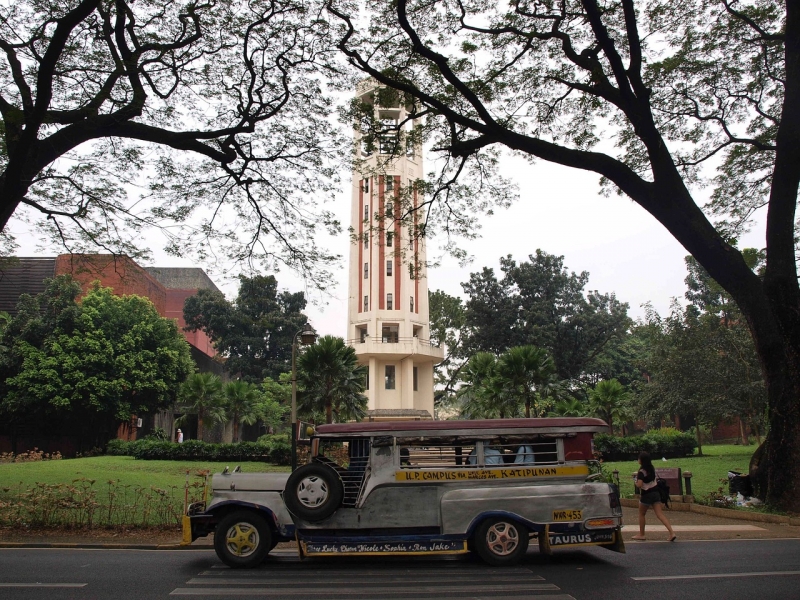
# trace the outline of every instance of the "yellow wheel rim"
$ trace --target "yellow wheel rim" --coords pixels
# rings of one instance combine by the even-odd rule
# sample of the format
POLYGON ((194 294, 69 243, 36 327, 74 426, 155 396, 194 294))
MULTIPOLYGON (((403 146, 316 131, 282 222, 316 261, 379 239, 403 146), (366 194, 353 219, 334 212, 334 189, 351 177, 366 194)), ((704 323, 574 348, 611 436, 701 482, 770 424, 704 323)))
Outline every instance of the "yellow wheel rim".
POLYGON ((229 551, 234 555, 238 557, 245 557, 250 555, 258 549, 260 538, 257 530, 252 524, 245 522, 241 522, 235 524, 228 529, 226 536, 226 545, 229 551))

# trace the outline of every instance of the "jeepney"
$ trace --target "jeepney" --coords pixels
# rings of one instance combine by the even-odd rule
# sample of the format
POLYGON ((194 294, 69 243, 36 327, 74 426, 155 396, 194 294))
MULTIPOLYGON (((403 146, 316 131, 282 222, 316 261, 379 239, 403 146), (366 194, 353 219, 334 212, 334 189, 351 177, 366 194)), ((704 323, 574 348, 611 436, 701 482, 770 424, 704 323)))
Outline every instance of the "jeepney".
POLYGON ((213 475, 211 500, 190 505, 184 520, 185 544, 213 532, 215 552, 230 568, 253 567, 262 562, 278 542, 295 540, 301 557, 317 556, 476 553, 490 565, 514 564, 524 556, 532 539, 543 553, 559 547, 596 545, 619 552, 625 552, 620 532, 622 513, 616 486, 600 480, 600 474, 590 474, 594 433, 607 431, 607 424, 594 418, 499 419, 493 420, 373 422, 320 425, 310 439, 310 461, 289 474, 236 472, 213 475))

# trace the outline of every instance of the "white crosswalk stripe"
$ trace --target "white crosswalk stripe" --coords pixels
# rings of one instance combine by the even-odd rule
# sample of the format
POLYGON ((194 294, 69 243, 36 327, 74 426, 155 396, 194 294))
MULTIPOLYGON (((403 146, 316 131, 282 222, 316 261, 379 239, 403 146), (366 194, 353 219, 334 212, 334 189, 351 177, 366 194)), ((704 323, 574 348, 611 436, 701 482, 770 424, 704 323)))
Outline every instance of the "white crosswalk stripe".
POLYGON ((468 563, 444 560, 415 567, 404 564, 389 564, 373 561, 302 564, 299 560, 281 559, 267 562, 261 569, 241 570, 213 567, 188 580, 186 586, 174 589, 170 595, 200 597, 234 597, 251 596, 264 598, 354 600, 444 600, 448 599, 471 600, 530 600, 533 596, 549 600, 575 600, 571 595, 560 593, 560 588, 524 567, 495 568, 476 563, 468 563))

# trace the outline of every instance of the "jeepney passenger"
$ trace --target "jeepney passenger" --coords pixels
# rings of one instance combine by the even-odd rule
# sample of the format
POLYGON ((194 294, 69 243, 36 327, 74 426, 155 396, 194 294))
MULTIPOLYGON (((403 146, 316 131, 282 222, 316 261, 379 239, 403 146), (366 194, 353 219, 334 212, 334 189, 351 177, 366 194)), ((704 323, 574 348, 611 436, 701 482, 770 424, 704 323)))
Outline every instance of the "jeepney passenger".
POLYGON ((521 445, 517 450, 516 456, 514 460, 514 464, 535 464, 535 458, 533 448, 531 445, 521 445))
MULTIPOLYGON (((502 465, 504 463, 501 451, 493 447, 488 446, 484 448, 484 457, 485 465, 502 465)), ((477 448, 472 450, 468 458, 468 464, 475 465, 477 461, 477 448)))

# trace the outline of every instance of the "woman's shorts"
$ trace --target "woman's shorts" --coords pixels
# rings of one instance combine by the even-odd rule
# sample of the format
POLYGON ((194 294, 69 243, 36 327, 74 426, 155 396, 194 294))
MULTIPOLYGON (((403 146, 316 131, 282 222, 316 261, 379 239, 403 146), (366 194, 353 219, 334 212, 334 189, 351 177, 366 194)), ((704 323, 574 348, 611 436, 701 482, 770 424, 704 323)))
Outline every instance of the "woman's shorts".
POLYGON ((657 488, 656 489, 648 490, 641 494, 640 499, 640 503, 647 506, 651 506, 658 503, 661 503, 661 498, 660 493, 657 488))

